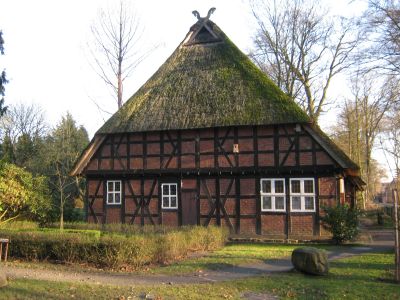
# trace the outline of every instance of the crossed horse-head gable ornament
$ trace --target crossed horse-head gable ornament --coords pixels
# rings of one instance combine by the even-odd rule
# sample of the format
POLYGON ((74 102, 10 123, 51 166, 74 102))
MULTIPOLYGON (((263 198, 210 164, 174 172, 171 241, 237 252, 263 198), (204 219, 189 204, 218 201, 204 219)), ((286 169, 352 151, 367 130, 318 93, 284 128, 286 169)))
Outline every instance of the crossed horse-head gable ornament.
POLYGON ((191 27, 191 31, 185 39, 183 43, 183 46, 188 46, 199 43, 195 41, 196 37, 202 30, 204 28, 208 31, 211 36, 211 39, 207 42, 217 42, 221 41, 217 34, 213 31, 212 24, 210 24, 209 20, 211 16, 216 9, 216 8, 212 7, 214 8, 210 8, 206 17, 201 17, 199 12, 196 10, 192 11, 192 14, 199 20, 196 24, 191 27))
POLYGON ((208 12, 206 17, 201 17, 200 14, 197 10, 192 11, 192 14, 200 21, 205 22, 209 19, 216 9, 217 8, 214 7, 210 8, 208 12))

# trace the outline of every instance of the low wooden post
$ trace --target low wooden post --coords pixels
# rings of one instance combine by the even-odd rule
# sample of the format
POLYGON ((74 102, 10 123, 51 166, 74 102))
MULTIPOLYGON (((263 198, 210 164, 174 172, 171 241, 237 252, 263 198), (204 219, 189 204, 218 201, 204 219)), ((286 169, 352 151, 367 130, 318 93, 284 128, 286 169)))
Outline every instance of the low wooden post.
POLYGON ((4 260, 5 262, 7 261, 8 253, 8 249, 9 239, 0 239, 0 261, 2 260, 3 254, 3 243, 5 246, 4 260))
POLYGON ((400 283, 400 254, 399 237, 398 208, 398 193, 397 189, 393 189, 392 192, 394 203, 394 213, 395 233, 395 278, 396 282, 400 283))

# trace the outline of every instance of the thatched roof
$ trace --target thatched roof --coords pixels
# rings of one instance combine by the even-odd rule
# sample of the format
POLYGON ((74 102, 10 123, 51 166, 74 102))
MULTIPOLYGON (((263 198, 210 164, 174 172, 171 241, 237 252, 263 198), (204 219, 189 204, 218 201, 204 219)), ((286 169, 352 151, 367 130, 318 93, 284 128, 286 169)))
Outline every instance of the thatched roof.
POLYGON ((81 174, 89 161, 104 140, 105 134, 162 130, 204 128, 228 126, 287 124, 293 123, 301 124, 343 169, 358 170, 358 166, 325 135, 317 126, 311 124, 309 117, 258 68, 251 61, 246 55, 242 53, 214 23, 208 20, 208 18, 199 18, 198 22, 192 26, 182 43, 159 69, 98 131, 89 146, 84 151, 71 172, 72 176, 81 174))
POLYGON ((323 132, 319 126, 315 124, 311 124, 310 126, 304 126, 305 131, 310 134, 327 153, 344 169, 359 170, 359 166, 347 156, 347 154, 339 147, 323 132))
POLYGON ((217 25, 208 20, 200 19, 190 30, 185 39, 168 59, 150 79, 99 129, 98 134, 177 129, 203 128, 221 126, 244 125, 264 125, 288 123, 309 123, 309 117, 285 94, 243 53, 233 44, 217 25))

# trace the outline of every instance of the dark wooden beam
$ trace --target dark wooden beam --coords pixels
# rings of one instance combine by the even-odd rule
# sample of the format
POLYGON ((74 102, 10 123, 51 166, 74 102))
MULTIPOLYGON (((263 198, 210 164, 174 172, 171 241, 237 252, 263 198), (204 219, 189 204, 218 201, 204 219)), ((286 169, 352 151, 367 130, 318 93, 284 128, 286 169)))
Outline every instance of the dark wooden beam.
POLYGON ((286 210, 286 215, 285 230, 286 238, 289 239, 289 237, 291 230, 290 221, 291 223, 290 217, 291 219, 290 198, 290 179, 289 177, 285 177, 285 192, 286 210))
POLYGON ((141 182, 140 180, 141 186, 140 205, 140 217, 141 226, 145 225, 144 224, 144 201, 145 203, 144 194, 144 187, 145 181, 144 177, 141 177, 141 182))
POLYGON ((125 180, 121 180, 121 206, 120 215, 121 223, 124 224, 125 222, 125 200, 126 202, 125 195, 125 180))
POLYGON ((274 127, 274 164, 275 168, 279 168, 280 165, 279 160, 279 128, 276 124, 274 127))
POLYGON ((255 181, 256 193, 256 199, 255 197, 256 203, 256 232, 257 234, 261 234, 262 233, 262 229, 261 210, 261 204, 260 197, 261 199, 260 189, 261 191, 260 182, 261 177, 257 175, 255 178, 256 182, 255 181))
POLYGON ((241 177, 237 176, 235 178, 235 207, 236 221, 235 228, 236 234, 239 234, 240 232, 240 219, 241 215, 240 208, 240 178, 241 177))
MULTIPOLYGON (((238 131, 238 127, 234 127, 234 144, 239 144, 238 131)), ((234 153, 234 155, 235 167, 239 167, 239 153, 234 153)), ((240 152, 240 147, 239 150, 240 152)))
POLYGON ((254 168, 257 170, 259 166, 259 162, 258 161, 259 157, 258 142, 258 133, 257 126, 253 126, 253 146, 254 164, 254 168))
POLYGON ((103 180, 103 215, 102 223, 105 224, 107 221, 107 202, 106 204, 107 198, 107 180, 103 180))
POLYGON ((89 201, 89 180, 86 180, 85 183, 86 186, 85 193, 84 209, 85 215, 85 222, 88 222, 88 217, 89 203, 90 199, 89 201))
POLYGON ((147 170, 147 136, 146 132, 143 132, 142 135, 142 144, 143 164, 142 163, 144 171, 146 168, 147 170))
POLYGON ((319 188, 319 179, 316 175, 314 178, 315 186, 315 207, 316 213, 315 211, 314 219, 313 234, 319 236, 320 234, 320 207, 319 188))

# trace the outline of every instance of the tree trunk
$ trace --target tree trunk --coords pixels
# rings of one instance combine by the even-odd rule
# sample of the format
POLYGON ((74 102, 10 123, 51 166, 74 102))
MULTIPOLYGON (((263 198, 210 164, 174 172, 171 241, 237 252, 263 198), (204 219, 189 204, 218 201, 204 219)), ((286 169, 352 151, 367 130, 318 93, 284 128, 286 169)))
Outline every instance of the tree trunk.
POLYGON ((61 190, 60 195, 60 230, 63 230, 64 228, 64 220, 63 216, 64 210, 64 199, 63 190, 61 186, 60 192, 61 190))

